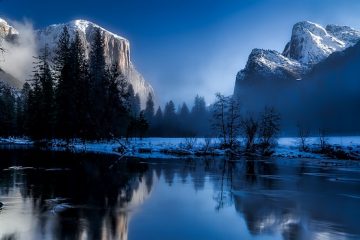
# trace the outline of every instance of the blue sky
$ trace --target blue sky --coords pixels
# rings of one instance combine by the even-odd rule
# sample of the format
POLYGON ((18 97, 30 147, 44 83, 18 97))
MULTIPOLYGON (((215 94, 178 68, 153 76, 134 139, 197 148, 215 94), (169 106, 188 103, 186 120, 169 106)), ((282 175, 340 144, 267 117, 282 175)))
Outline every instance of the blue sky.
POLYGON ((249 53, 254 48, 272 49, 282 51, 290 37, 292 25, 300 20, 309 20, 324 25, 330 23, 350 26, 360 29, 360 1, 356 0, 262 0, 138 0, 104 0, 100 1, 72 0, 53 1, 45 0, 0 0, 0 17, 19 21, 26 18, 32 22, 35 28, 40 28, 54 23, 67 22, 74 19, 86 19, 94 22, 129 39, 131 43, 132 59, 138 69, 154 87, 160 103, 173 99, 178 105, 184 101, 190 103, 197 93, 205 97, 208 102, 212 101, 216 92, 231 94, 234 86, 236 72, 244 67, 249 53))

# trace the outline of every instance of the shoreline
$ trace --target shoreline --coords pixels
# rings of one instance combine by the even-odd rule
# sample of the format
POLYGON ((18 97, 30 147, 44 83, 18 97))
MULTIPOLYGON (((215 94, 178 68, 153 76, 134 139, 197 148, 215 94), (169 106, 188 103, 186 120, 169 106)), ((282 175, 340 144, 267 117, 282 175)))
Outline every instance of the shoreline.
MULTIPOLYGON (((52 140, 49 144, 49 149, 62 151, 67 150, 78 152, 93 152, 113 154, 123 157, 154 158, 175 158, 217 157, 226 156, 229 152, 218 148, 220 142, 216 139, 213 139, 210 144, 206 145, 204 138, 146 138, 142 139, 132 139, 126 143, 124 140, 94 141, 83 142, 75 139, 68 145, 63 141, 59 140, 52 140), (122 146, 127 149, 119 149, 122 146)), ((299 150, 298 138, 288 137, 279 138, 277 146, 274 149, 274 154, 270 157, 291 158, 322 159, 357 160, 360 160, 360 136, 344 136, 342 137, 328 137, 327 141, 334 151, 341 151, 346 158, 332 158, 318 151, 319 147, 318 138, 312 137, 307 139, 308 152, 299 150), (347 159, 346 156, 352 156, 352 158, 347 159)), ((30 146, 34 144, 31 140, 24 138, 0 138, 0 145, 23 145, 30 146)))

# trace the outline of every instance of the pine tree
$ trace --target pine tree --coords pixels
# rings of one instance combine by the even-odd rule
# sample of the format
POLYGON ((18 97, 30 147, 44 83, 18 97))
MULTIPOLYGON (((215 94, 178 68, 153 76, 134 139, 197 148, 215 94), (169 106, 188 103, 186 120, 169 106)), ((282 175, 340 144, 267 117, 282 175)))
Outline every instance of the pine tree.
POLYGON ((135 94, 134 103, 134 110, 135 116, 139 117, 138 116, 140 115, 141 107, 141 102, 140 97, 138 93, 135 94))
POLYGON ((86 59, 85 53, 85 49, 82 43, 79 33, 76 33, 74 39, 71 44, 70 49, 70 61, 71 65, 70 69, 72 78, 71 91, 73 94, 73 113, 68 115, 71 116, 74 126, 74 135, 83 139, 90 138, 91 132, 91 126, 94 125, 90 117, 91 111, 90 106, 90 101, 91 85, 89 79, 89 68, 88 63, 86 59))
POLYGON ((28 104, 29 93, 31 88, 29 84, 29 83, 26 82, 23 86, 21 93, 17 98, 16 101, 16 135, 21 136, 25 135, 27 127, 26 125, 27 121, 27 117, 28 107, 27 102, 28 104))
POLYGON ((29 94, 29 112, 30 116, 29 123, 30 136, 36 140, 42 140, 40 139, 48 140, 54 137, 54 95, 54 81, 52 73, 50 68, 49 61, 49 50, 46 44, 45 47, 42 51, 42 55, 36 58, 37 62, 35 62, 34 72, 34 76, 31 81, 32 89, 29 94))
POLYGON ((4 86, 0 86, 0 136, 3 136, 7 137, 13 135, 15 132, 15 98, 9 87, 4 86))
POLYGON ((168 101, 170 102, 166 103, 164 111, 163 123, 164 129, 164 134, 168 135, 169 136, 174 136, 176 135, 177 127, 176 118, 175 105, 173 101, 168 101))
POLYGON ((107 124, 108 130, 107 128, 108 137, 118 137, 124 133, 125 126, 123 124, 125 123, 127 126, 127 121, 125 121, 128 115, 126 106, 123 102, 121 96, 121 92, 119 84, 119 78, 121 74, 118 69, 117 64, 113 64, 112 67, 107 70, 107 74, 109 83, 108 88, 108 96, 106 114, 107 124))
POLYGON ((163 136, 162 128, 163 126, 163 114, 160 106, 159 106, 156 112, 153 120, 153 124, 150 127, 150 134, 151 136, 155 136, 159 137, 163 136))
POLYGON ((192 121, 191 128, 191 132, 196 133, 203 136, 206 135, 209 128, 209 115, 207 111, 205 100, 204 98, 197 95, 194 100, 194 105, 191 111, 191 123, 192 121))
POLYGON ((54 135, 54 120, 55 122, 54 115, 54 81, 49 64, 49 51, 48 46, 45 46, 43 55, 39 58, 41 62, 40 69, 40 80, 42 88, 42 103, 41 107, 43 118, 43 124, 44 131, 43 131, 45 139, 51 139, 54 135))
POLYGON ((129 110, 130 108, 130 113, 131 117, 136 118, 139 116, 141 106, 140 105, 140 100, 139 95, 134 93, 134 90, 132 85, 130 84, 128 88, 128 96, 129 96, 128 100, 129 110))
POLYGON ((77 77, 73 75, 71 61, 70 36, 67 27, 65 26, 59 38, 55 52, 54 63, 55 75, 57 82, 55 106, 56 112, 56 133, 58 137, 63 138, 69 140, 69 138, 74 137, 75 128, 74 117, 75 111, 75 107, 74 100, 75 102, 74 89, 74 80, 77 77))
POLYGON ((43 135, 42 132, 42 126, 41 109, 42 95, 41 97, 42 92, 40 80, 40 76, 36 69, 35 71, 34 69, 34 75, 31 80, 29 80, 31 83, 31 88, 29 92, 29 96, 27 106, 28 104, 28 110, 26 113, 27 119, 26 117, 27 135, 28 135, 35 140, 37 140, 41 139, 43 135))
POLYGON ((155 111, 154 108, 154 104, 153 97, 151 93, 149 93, 148 96, 146 103, 146 107, 144 112, 145 118, 148 122, 148 123, 152 124, 154 116, 155 111))
POLYGON ((105 115, 107 99, 107 92, 108 84, 106 74, 106 65, 104 53, 104 39, 102 35, 101 31, 98 27, 94 32, 91 45, 90 58, 90 68, 91 88, 90 101, 91 111, 90 117, 91 123, 91 127, 90 132, 92 132, 93 138, 102 138, 105 134, 104 129, 105 115))
POLYGON ((188 106, 184 102, 180 109, 179 114, 179 120, 181 131, 181 135, 184 136, 189 136, 194 135, 194 134, 191 129, 191 127, 190 127, 192 123, 190 125, 190 112, 188 106))
POLYGON ((161 122, 163 119, 163 114, 160 106, 159 106, 156 112, 155 117, 155 121, 157 122, 161 122))
POLYGON ((167 120, 174 120, 176 115, 175 110, 175 105, 173 101, 172 100, 167 103, 166 102, 164 113, 164 119, 167 120))
POLYGON ((137 121, 137 127, 139 134, 140 139, 142 139, 145 135, 148 129, 149 129, 149 125, 145 117, 145 115, 144 111, 141 111, 139 115, 139 117, 137 121))

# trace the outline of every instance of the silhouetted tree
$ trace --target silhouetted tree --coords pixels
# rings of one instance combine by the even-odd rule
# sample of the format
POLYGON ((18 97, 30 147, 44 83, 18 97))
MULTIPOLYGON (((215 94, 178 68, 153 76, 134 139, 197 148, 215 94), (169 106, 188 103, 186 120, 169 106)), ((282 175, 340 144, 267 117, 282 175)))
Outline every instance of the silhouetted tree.
POLYGON ((100 138, 105 135, 103 123, 106 117, 105 115, 107 99, 107 93, 108 83, 106 73, 106 63, 104 53, 104 39, 100 29, 96 27, 91 44, 91 50, 89 56, 90 68, 91 88, 91 92, 90 99, 92 127, 91 131, 94 138, 100 138))
POLYGON ((308 150, 307 143, 308 138, 310 135, 310 130, 308 126, 304 123, 300 122, 299 121, 297 125, 300 148, 301 151, 306 151, 308 150))
POLYGON ((280 131, 280 114, 272 107, 265 107, 264 111, 262 114, 260 122, 259 131, 259 135, 260 145, 264 154, 267 155, 272 154, 272 150, 271 149, 276 143, 277 137, 280 131))
POLYGON ((154 105, 153 97, 151 93, 149 93, 147 99, 146 103, 145 112, 144 111, 145 119, 149 122, 147 123, 152 124, 155 112, 154 105))
POLYGON ((10 87, 5 86, 1 85, 3 86, 0 86, 0 136, 4 136, 7 137, 13 135, 15 131, 15 98, 11 91, 10 87))
POLYGON ((241 123, 240 106, 237 100, 231 97, 227 97, 219 93, 215 95, 217 99, 212 108, 213 112, 212 125, 215 132, 222 140, 223 147, 227 147, 234 148, 237 142, 237 137, 239 136, 241 129, 241 123))
POLYGON ((75 112, 75 97, 74 86, 75 82, 73 80, 77 78, 72 76, 73 71, 71 63, 70 40, 70 36, 67 27, 65 26, 59 38, 55 52, 54 60, 55 78, 57 82, 57 87, 55 93, 56 126, 57 131, 56 132, 58 137, 68 139, 74 136, 75 126, 74 118, 75 112))
POLYGON ((149 125, 145 117, 145 115, 144 111, 141 111, 139 117, 137 121, 137 128, 139 132, 139 137, 142 139, 145 135, 149 128, 149 125))
POLYGON ((243 119, 241 123, 242 127, 243 134, 245 138, 246 142, 246 151, 251 152, 255 151, 254 146, 256 137, 257 131, 258 133, 259 124, 257 120, 251 115, 249 115, 243 119))
POLYGON ((107 76, 108 74, 108 82, 109 80, 106 109, 106 119, 107 133, 107 137, 117 137, 121 136, 124 132, 125 126, 122 126, 122 124, 127 124, 126 118, 128 117, 128 112, 126 106, 122 100, 121 95, 119 84, 119 80, 123 79, 118 77, 122 74, 118 70, 117 64, 114 64, 108 71, 107 76))
POLYGON ((16 132, 18 136, 24 136, 27 130, 27 119, 28 107, 27 102, 28 104, 29 95, 31 87, 30 87, 29 83, 25 82, 23 86, 21 93, 17 98, 16 101, 16 132))
POLYGON ((173 101, 172 100, 167 103, 166 103, 164 111, 163 120, 163 133, 167 136, 175 136, 176 134, 177 128, 176 124, 177 116, 175 110, 175 105, 173 101))
POLYGON ((42 55, 36 58, 37 62, 35 62, 34 72, 34 76, 31 81, 32 89, 29 94, 29 113, 32 116, 29 120, 29 124, 30 136, 37 140, 43 139, 47 140, 51 139, 54 135, 54 112, 54 81, 52 73, 50 68, 49 61, 49 50, 47 44, 42 51, 42 55))
POLYGON ((139 95, 135 94, 134 90, 132 85, 130 84, 128 88, 128 92, 129 98, 128 97, 129 104, 130 114, 133 118, 137 118, 140 112, 141 107, 140 104, 141 104, 140 101, 139 95))
POLYGON ((208 135, 207 132, 209 129, 209 118, 204 97, 199 97, 201 96, 197 95, 194 100, 194 104, 191 111, 191 119, 192 125, 191 123, 192 129, 190 130, 194 133, 192 134, 200 135, 205 136, 203 135, 208 135))
POLYGON ((86 61, 85 49, 82 43, 79 33, 76 33, 74 39, 71 44, 70 49, 70 67, 72 83, 70 85, 70 92, 73 93, 73 96, 69 98, 72 102, 73 106, 69 109, 74 109, 74 112, 67 115, 72 118, 74 130, 73 136, 75 136, 84 139, 90 138, 92 135, 92 131, 91 127, 95 125, 94 121, 91 117, 92 111, 91 100, 93 91, 92 90, 90 80, 89 65, 87 59, 86 61))
POLYGON ((150 127, 150 134, 153 136, 158 136, 156 137, 163 136, 163 114, 160 106, 159 106, 156 112, 153 120, 153 124, 150 127))

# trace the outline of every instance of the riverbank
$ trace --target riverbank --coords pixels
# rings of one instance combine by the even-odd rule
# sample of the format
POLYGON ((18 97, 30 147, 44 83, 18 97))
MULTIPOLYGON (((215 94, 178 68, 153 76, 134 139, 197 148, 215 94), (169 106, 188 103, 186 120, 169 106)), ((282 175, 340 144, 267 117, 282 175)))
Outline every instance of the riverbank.
MULTIPOLYGON (((220 149, 220 143, 218 139, 190 138, 153 138, 135 139, 137 138, 128 141, 120 140, 85 142, 78 140, 74 140, 67 144, 63 141, 55 140, 49 143, 49 147, 55 150, 69 150, 79 152, 95 152, 116 154, 122 156, 128 156, 144 158, 170 158, 185 157, 208 156, 224 156, 230 152, 220 149)), ((319 139, 315 137, 311 137, 307 139, 307 151, 301 151, 299 147, 299 139, 289 137, 279 138, 277 146, 275 147, 273 157, 291 158, 328 159, 345 159, 360 160, 360 136, 345 136, 343 137, 328 137, 327 142, 331 151, 325 152, 320 150, 319 139)), ((31 140, 23 138, 0 138, 0 144, 9 144, 30 145, 34 143, 31 140)))

